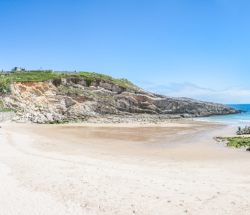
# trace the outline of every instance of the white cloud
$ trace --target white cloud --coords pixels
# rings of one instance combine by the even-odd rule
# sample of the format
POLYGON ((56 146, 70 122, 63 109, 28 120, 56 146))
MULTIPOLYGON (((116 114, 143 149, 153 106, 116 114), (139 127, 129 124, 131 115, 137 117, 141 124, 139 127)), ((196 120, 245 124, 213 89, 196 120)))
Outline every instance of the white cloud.
POLYGON ((219 90, 215 90, 198 86, 194 84, 188 83, 174 83, 167 85, 157 85, 150 83, 142 84, 142 85, 146 90, 169 96, 180 97, 188 97, 201 100, 216 102, 228 104, 244 103, 246 104, 250 103, 250 89, 235 88, 231 88, 219 90))

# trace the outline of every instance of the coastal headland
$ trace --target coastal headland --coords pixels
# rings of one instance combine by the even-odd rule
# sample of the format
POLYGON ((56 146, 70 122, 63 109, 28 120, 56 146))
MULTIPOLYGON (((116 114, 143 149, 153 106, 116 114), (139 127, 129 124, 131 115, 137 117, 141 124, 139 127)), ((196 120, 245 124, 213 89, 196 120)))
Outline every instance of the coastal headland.
POLYGON ((14 121, 41 123, 62 123, 76 121, 86 121, 96 119, 96 121, 105 118, 111 122, 124 122, 124 119, 130 119, 131 122, 156 122, 174 118, 187 118, 203 116, 220 115, 239 113, 236 109, 220 104, 195 100, 188 98, 175 98, 157 94, 143 90, 126 79, 119 79, 101 74, 86 72, 80 72, 76 73, 70 72, 64 72, 42 71, 19 71, 2 72, 0 80, 0 111, 6 112, 11 111, 15 112, 14 121))

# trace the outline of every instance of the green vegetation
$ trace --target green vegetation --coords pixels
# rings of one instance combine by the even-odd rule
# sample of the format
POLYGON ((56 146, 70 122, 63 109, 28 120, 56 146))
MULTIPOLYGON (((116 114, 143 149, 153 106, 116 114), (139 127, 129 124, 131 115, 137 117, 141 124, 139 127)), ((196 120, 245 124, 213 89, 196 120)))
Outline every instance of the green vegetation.
POLYGON ((9 92, 10 88, 9 90, 9 80, 5 78, 5 77, 1 75, 0 78, 0 93, 5 93, 9 92))
POLYGON ((250 127, 248 126, 243 127, 245 128, 238 127, 236 134, 240 136, 230 137, 218 137, 214 138, 219 142, 224 143, 229 147, 242 148, 242 147, 246 148, 247 151, 250 151, 250 136, 247 134, 250 134, 250 127))
POLYGON ((250 137, 228 137, 226 138, 227 146, 232 147, 238 148, 245 147, 246 147, 249 152, 250 148, 250 137))
POLYGON ((89 87, 93 81, 96 80, 102 80, 106 82, 112 83, 124 88, 134 88, 135 86, 130 82, 126 79, 119 79, 113 78, 109 76, 101 74, 89 72, 54 72, 50 70, 39 70, 37 71, 24 71, 18 72, 16 71, 5 73, 4 72, 0 74, 0 93, 5 93, 9 92, 9 84, 12 82, 24 82, 41 81, 54 80, 62 78, 68 78, 72 77, 79 78, 84 78, 87 83, 89 87))
POLYGON ((247 151, 250 151, 250 136, 248 135, 250 130, 250 127, 249 126, 243 127, 245 128, 238 127, 238 129, 236 133, 240 136, 230 137, 217 137, 215 138, 218 142, 227 143, 225 144, 229 147, 241 148, 242 147, 246 148, 247 151))
POLYGON ((5 108, 3 101, 0 100, 0 112, 11 112, 14 110, 7 108, 5 108))

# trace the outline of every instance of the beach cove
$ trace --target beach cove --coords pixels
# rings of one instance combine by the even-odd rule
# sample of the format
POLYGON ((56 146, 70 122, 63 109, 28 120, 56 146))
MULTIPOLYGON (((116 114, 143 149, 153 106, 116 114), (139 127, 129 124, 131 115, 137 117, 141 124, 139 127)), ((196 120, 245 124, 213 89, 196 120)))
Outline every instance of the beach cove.
POLYGON ((2 123, 0 131, 0 177, 1 183, 0 214, 87 214, 245 214, 249 214, 250 208, 250 159, 249 154, 243 150, 227 148, 223 145, 216 143, 213 137, 219 135, 229 135, 234 133, 236 126, 209 122, 201 122, 189 120, 179 120, 157 124, 83 124, 45 125, 14 123, 2 123))

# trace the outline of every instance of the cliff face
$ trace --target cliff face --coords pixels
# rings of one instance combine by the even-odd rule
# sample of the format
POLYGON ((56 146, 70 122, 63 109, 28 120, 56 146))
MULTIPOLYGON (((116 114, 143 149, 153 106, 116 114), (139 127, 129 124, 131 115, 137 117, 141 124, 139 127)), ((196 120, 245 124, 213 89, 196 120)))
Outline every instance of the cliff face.
POLYGON ((40 123, 56 122, 83 119, 91 117, 96 117, 110 114, 110 115, 141 114, 159 115, 170 116, 174 114, 183 117, 191 117, 215 115, 237 113, 237 111, 229 107, 219 104, 203 102, 185 98, 175 98, 167 97, 146 92, 136 87, 126 88, 104 80, 93 80, 90 85, 84 78, 62 78, 54 80, 41 82, 15 82, 10 85, 11 93, 2 97, 2 99, 6 107, 16 110, 16 120, 25 120, 40 123))

